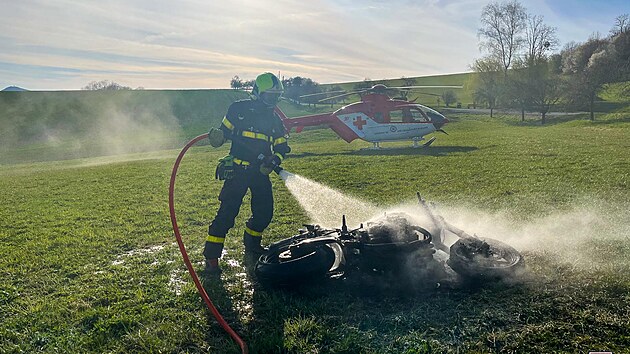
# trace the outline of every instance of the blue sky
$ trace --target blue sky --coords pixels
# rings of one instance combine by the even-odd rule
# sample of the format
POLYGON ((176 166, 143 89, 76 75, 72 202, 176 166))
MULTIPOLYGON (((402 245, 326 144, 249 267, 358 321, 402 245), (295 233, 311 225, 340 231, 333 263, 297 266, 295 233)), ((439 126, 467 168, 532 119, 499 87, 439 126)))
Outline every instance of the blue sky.
MULTIPOLYGON (((234 0, 226 1, 100 0, 96 1, 46 0, 0 0, 0 88, 15 85, 35 90, 79 89, 94 80, 112 80, 126 86, 152 88, 227 88, 231 77, 253 78, 262 71, 280 72, 285 76, 306 76, 323 83, 429 75, 469 71, 469 64, 479 56, 477 32, 481 10, 488 0, 388 0, 351 1, 347 0, 234 0)), ((571 41, 584 42, 594 31, 606 35, 619 14, 630 13, 630 1, 614 1, 522 0, 530 13, 544 16, 546 24, 556 27, 562 45, 571 41)))

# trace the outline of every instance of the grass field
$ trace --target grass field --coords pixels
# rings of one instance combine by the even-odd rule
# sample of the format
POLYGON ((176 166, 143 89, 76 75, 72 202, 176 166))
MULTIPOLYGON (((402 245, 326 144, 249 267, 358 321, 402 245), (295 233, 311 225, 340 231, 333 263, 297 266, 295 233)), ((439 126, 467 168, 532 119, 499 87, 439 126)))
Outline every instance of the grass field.
MULTIPOLYGON (((445 218, 467 231, 502 239, 524 252, 528 269, 523 277, 510 282, 440 286, 434 283, 414 289, 401 288, 382 279, 364 284, 340 280, 302 286, 291 290, 265 289, 243 267, 241 237, 249 211, 247 198, 236 225, 228 236, 221 280, 204 278, 204 285, 217 307, 254 353, 488 353, 580 352, 597 351, 627 352, 630 347, 630 129, 626 114, 599 115, 595 123, 573 118, 552 118, 544 128, 533 121, 519 123, 520 117, 454 116, 434 145, 421 151, 403 147, 410 143, 390 143, 400 149, 366 152, 367 142, 344 143, 327 130, 313 130, 292 136, 293 154, 284 164, 286 169, 386 210, 391 206, 412 203, 416 190, 437 204, 445 218)), ((0 255, 0 352, 194 352, 235 353, 240 351, 206 309, 189 278, 175 244, 167 211, 167 186, 177 149, 116 156, 0 165, 0 255)), ((213 179, 214 165, 228 150, 203 146, 192 149, 184 159, 177 179, 176 210, 188 250, 198 270, 207 226, 219 205, 216 199, 221 183, 213 179)), ((273 175, 276 204, 274 220, 265 234, 265 243, 291 235, 310 217, 278 177, 273 175)), ((336 216, 345 212, 343 204, 332 209, 336 216)))

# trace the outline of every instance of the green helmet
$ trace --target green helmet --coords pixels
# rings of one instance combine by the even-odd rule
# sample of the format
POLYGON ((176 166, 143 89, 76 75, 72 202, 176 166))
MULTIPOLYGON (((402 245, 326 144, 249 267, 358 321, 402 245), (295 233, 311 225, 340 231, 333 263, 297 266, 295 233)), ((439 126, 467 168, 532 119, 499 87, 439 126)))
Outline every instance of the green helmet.
POLYGON ((260 74, 256 79, 252 91, 252 93, 256 98, 261 100, 265 105, 270 106, 275 106, 279 100, 284 91, 283 83, 273 74, 268 72, 264 72, 266 73, 260 74))

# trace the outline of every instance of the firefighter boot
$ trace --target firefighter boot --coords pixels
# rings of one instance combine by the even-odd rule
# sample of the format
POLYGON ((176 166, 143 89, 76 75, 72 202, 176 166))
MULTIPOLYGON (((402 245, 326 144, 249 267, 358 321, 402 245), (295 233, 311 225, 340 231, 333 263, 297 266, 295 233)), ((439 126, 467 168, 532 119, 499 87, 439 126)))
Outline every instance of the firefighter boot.
POLYGON ((268 249, 262 246, 261 245, 262 236, 262 232, 255 231, 246 226, 243 238, 245 249, 245 254, 250 257, 254 257, 257 259, 261 254, 265 253, 268 249))
POLYGON ((205 270, 206 274, 214 276, 218 276, 222 273, 222 269, 220 267, 218 263, 218 259, 217 258, 214 258, 210 259, 205 259, 205 270))

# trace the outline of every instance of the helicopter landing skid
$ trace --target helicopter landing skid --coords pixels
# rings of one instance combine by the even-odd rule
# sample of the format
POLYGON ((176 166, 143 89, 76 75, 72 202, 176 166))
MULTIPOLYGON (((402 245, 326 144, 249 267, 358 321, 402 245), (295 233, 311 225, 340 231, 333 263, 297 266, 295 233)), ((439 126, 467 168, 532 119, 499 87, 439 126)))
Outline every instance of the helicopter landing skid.
POLYGON ((430 146, 436 139, 436 137, 432 137, 431 139, 423 144, 422 145, 418 144, 419 140, 420 139, 414 139, 413 142, 413 148, 422 148, 430 146))
MULTIPOLYGON (((430 146, 436 139, 436 137, 432 137, 431 139, 426 142, 422 144, 419 144, 419 142, 424 139, 413 139, 413 143, 412 147, 415 148, 424 148, 430 146)), ((359 150, 376 150, 393 149, 397 149, 406 148, 404 147, 393 147, 385 148, 381 147, 380 142, 372 142, 372 146, 368 148, 362 148, 359 150)))

